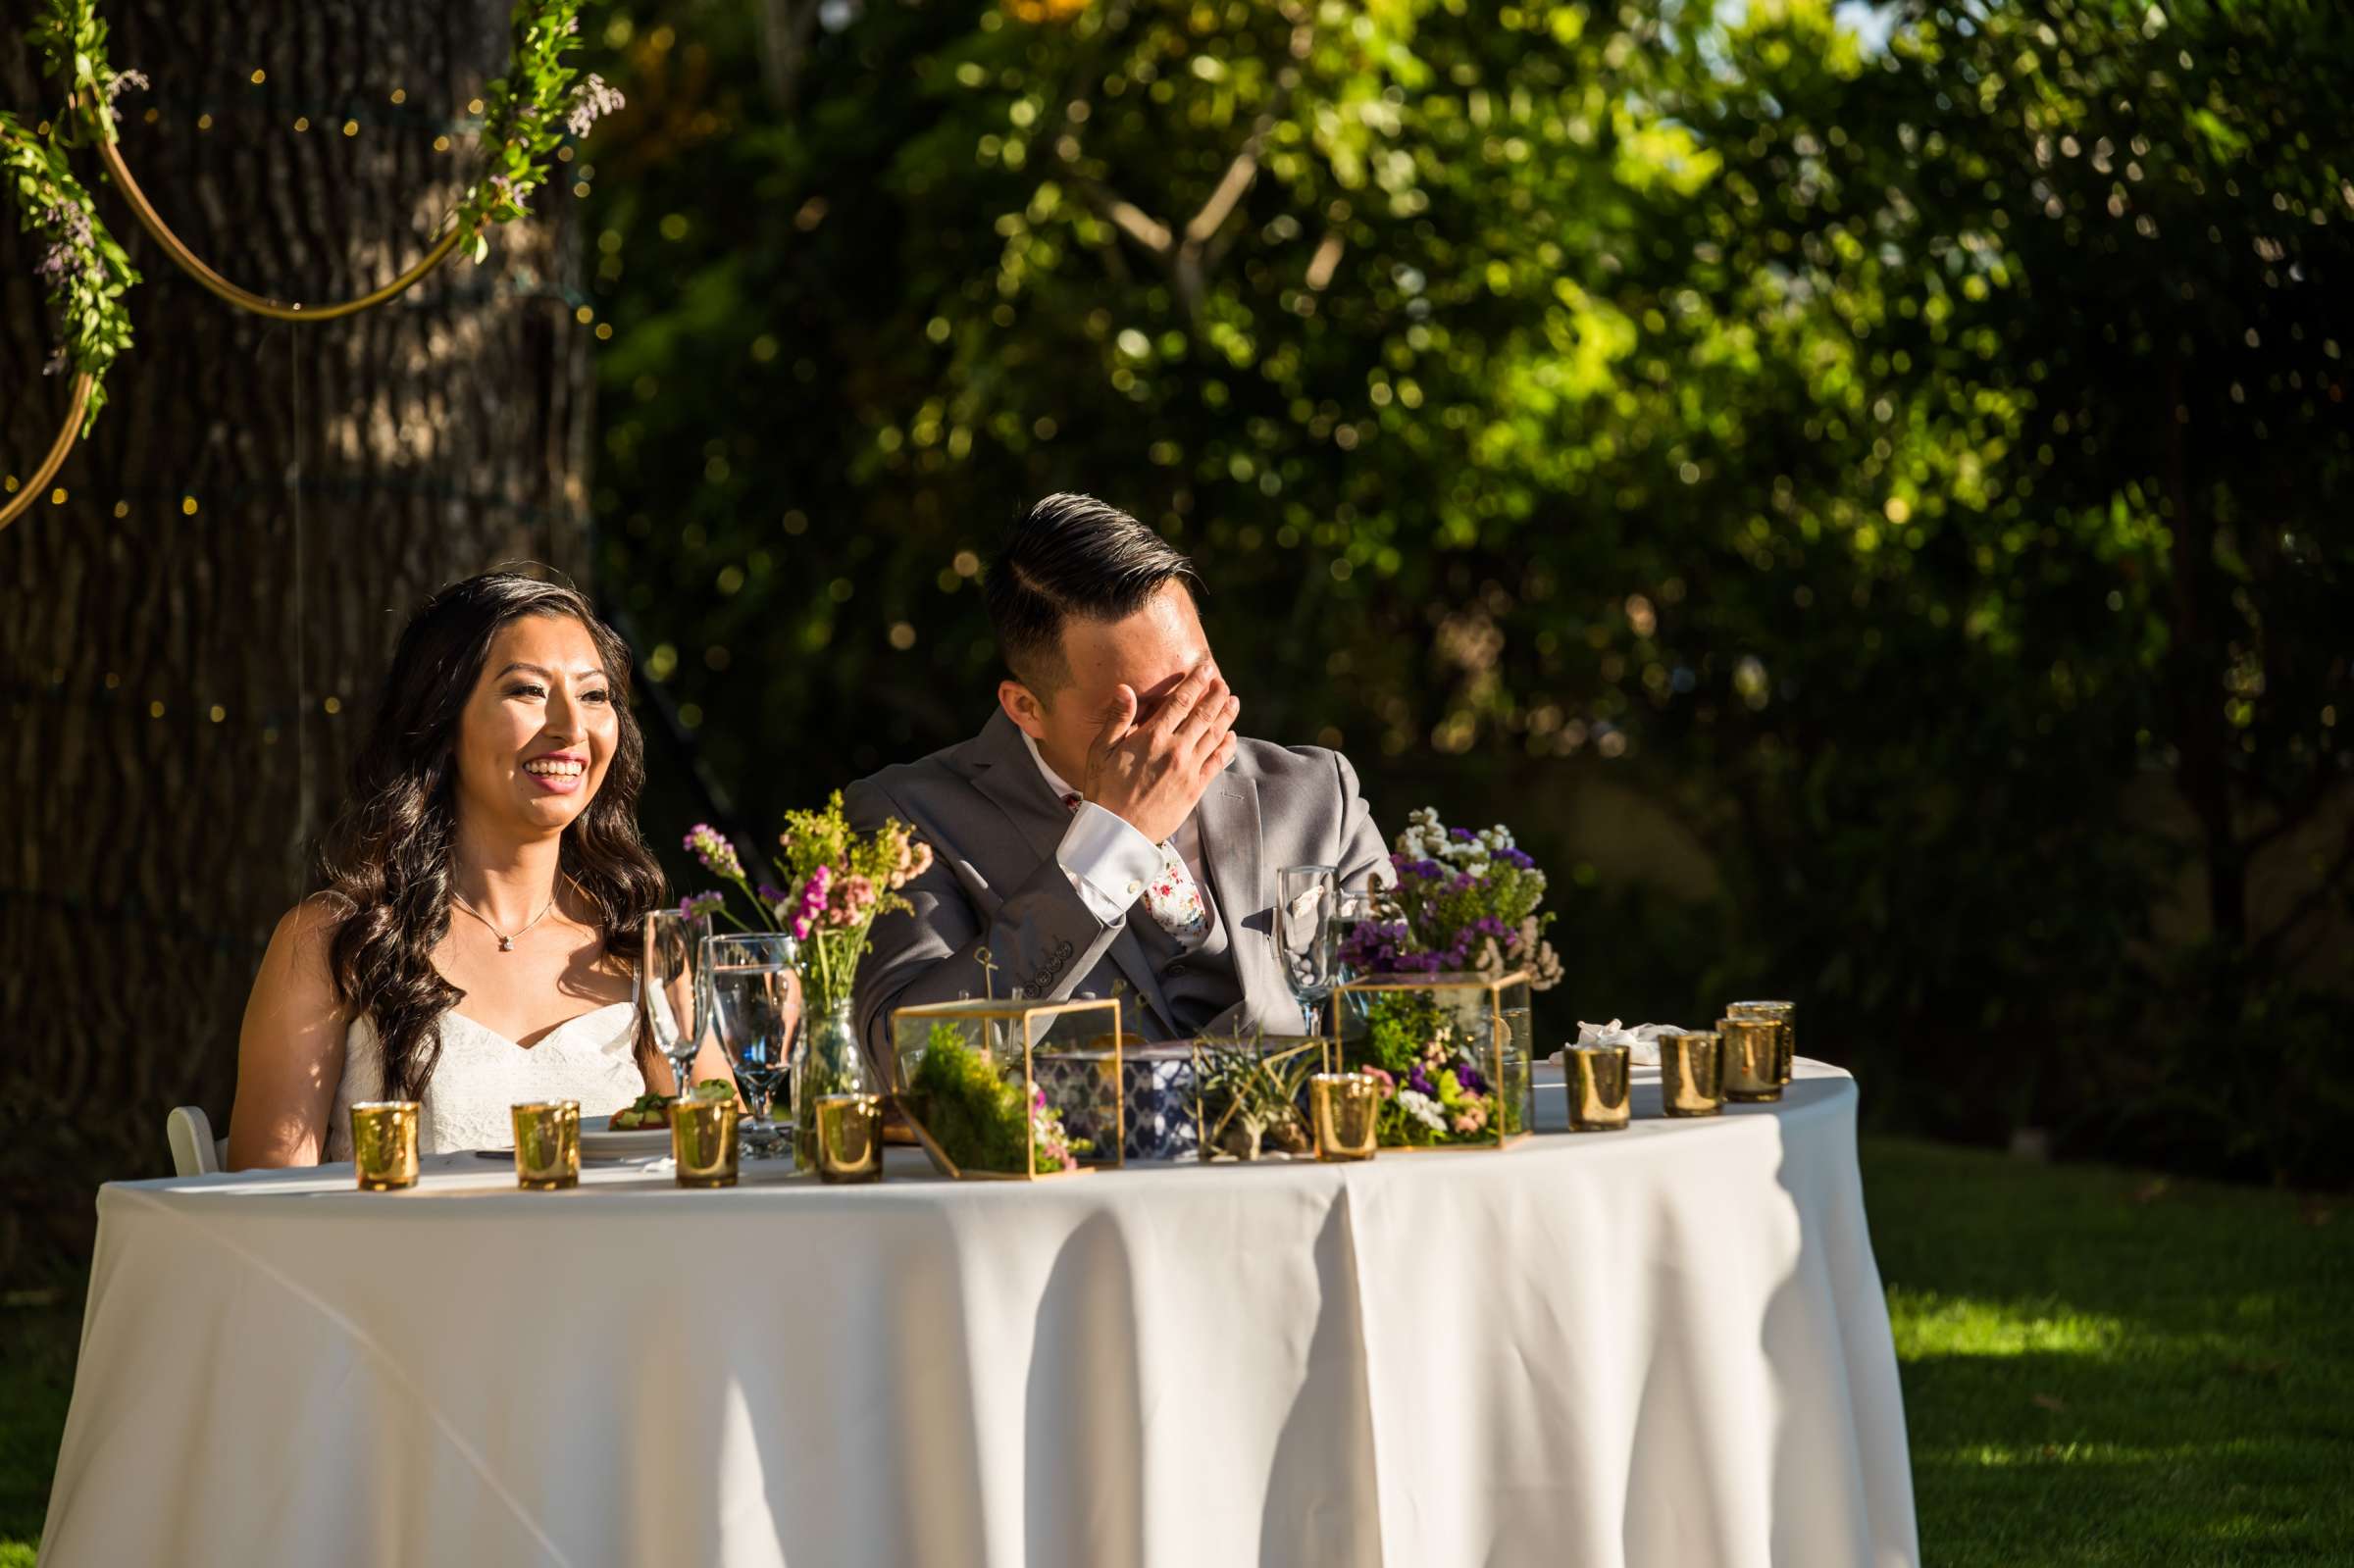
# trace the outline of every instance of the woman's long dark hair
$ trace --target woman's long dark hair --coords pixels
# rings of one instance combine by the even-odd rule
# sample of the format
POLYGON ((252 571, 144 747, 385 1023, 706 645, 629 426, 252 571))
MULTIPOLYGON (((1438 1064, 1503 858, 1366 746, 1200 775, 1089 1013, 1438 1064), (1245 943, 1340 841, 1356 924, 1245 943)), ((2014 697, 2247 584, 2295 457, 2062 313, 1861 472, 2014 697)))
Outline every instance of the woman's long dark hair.
POLYGON ((412 618, 400 637, 367 739, 355 762, 350 795, 322 848, 322 868, 329 890, 343 907, 329 955, 338 1002, 350 1016, 370 1015, 382 1043, 385 1097, 416 1098, 431 1081, 441 1047, 438 1019, 464 995, 438 973, 431 958, 451 923, 451 857, 455 839, 456 753, 460 721, 498 631, 509 622, 530 615, 567 615, 585 626, 596 645, 618 718, 619 739, 596 795, 561 835, 560 869, 594 906, 606 956, 626 964, 636 960, 643 913, 666 899, 664 875, 640 836, 635 810, 644 775, 643 738, 628 704, 631 658, 627 645, 572 587, 510 573, 490 573, 445 587, 412 618))

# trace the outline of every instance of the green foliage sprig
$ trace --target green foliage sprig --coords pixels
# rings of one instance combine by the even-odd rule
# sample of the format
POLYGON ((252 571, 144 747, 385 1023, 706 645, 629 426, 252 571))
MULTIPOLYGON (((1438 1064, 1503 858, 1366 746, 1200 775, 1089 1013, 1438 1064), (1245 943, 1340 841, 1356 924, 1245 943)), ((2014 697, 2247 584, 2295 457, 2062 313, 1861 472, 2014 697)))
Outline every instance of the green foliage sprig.
POLYGON ((133 331, 123 296, 141 278, 98 217, 90 195, 74 177, 59 137, 36 137, 11 116, 0 111, 0 188, 17 207, 21 231, 40 234, 47 246, 35 272, 43 279, 58 344, 44 374, 68 371, 90 376, 91 389, 79 434, 87 433, 105 400, 104 379, 116 358, 129 347, 133 331))

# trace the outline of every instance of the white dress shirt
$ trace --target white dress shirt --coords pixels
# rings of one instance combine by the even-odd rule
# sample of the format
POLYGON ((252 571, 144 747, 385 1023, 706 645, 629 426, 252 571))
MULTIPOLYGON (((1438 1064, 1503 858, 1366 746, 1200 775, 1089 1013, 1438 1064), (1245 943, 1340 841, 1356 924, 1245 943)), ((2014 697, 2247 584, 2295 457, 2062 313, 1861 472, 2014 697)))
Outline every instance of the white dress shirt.
MULTIPOLYGON (((1159 847, 1124 819, 1096 803, 1081 800, 1056 849, 1056 860, 1093 913, 1107 927, 1121 924, 1149 882, 1162 868, 1159 847)), ((1206 900, 1205 869, 1201 859, 1201 835, 1195 814, 1189 813, 1171 842, 1206 900)), ((1079 793, 1047 763, 1034 738, 1023 731, 1022 739, 1047 785, 1058 801, 1079 793)))

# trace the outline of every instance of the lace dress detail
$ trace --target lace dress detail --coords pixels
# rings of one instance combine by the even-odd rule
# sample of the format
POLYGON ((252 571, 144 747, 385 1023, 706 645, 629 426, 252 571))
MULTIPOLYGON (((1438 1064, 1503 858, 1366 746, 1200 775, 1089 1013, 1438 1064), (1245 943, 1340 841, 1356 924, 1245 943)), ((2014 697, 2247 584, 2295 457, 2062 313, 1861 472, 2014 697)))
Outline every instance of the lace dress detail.
MULTIPOLYGON (((646 1088, 633 1051, 636 1006, 625 1000, 568 1019, 528 1049, 458 1012, 445 1012, 440 1019, 442 1049, 432 1080, 420 1098, 419 1153, 504 1147, 512 1146, 511 1105, 529 1100, 575 1099, 585 1119, 607 1115, 631 1103, 646 1088)), ((347 1027, 344 1067, 328 1132, 326 1160, 351 1160, 349 1106, 383 1096, 384 1065, 381 1042, 371 1019, 362 1016, 347 1027)))

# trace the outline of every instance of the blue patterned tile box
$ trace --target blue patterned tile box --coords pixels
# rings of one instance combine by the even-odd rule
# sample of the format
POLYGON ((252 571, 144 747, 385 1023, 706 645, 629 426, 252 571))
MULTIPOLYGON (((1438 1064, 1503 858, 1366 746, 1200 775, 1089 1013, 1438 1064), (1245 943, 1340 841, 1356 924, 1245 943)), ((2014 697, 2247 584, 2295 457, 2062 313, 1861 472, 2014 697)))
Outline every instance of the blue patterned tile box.
MULTIPOLYGON (((1128 1046, 1122 1053, 1122 1079, 1127 1120, 1123 1150, 1125 1159, 1161 1161, 1193 1158, 1197 1147, 1191 1047, 1183 1042, 1128 1046)), ((1090 1051, 1036 1058, 1033 1068, 1049 1101, 1062 1109, 1066 1127, 1072 1135, 1101 1143, 1109 1130, 1080 1106, 1094 1098, 1083 1091, 1082 1079, 1100 1072, 1103 1053, 1090 1051)))

